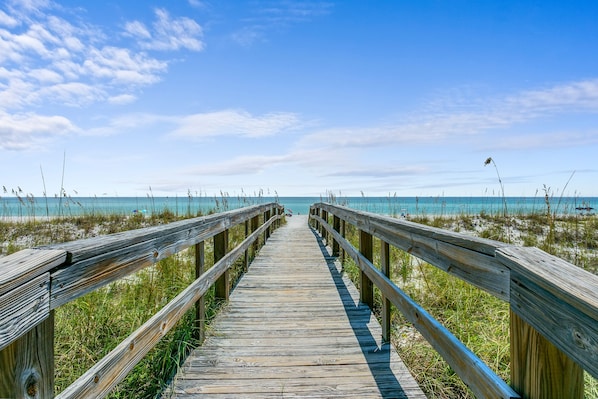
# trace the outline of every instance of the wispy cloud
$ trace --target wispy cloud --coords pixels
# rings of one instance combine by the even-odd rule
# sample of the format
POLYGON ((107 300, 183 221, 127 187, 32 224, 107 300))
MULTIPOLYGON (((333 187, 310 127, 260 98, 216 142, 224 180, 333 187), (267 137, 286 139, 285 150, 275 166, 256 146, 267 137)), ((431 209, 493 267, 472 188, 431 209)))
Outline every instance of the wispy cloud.
POLYGON ((186 17, 172 18, 166 10, 158 8, 155 11, 156 20, 152 23, 152 29, 147 28, 146 25, 139 21, 128 22, 125 26, 125 34, 136 38, 139 42, 142 48, 150 50, 170 51, 184 49, 199 51, 204 48, 204 44, 201 39, 203 32, 201 26, 191 19, 186 17))
MULTIPOLYGON (((317 138, 320 143, 333 147, 376 147, 403 144, 424 144, 445 142, 464 137, 477 137, 494 129, 508 128, 525 123, 556 115, 566 115, 578 113, 590 113, 594 114, 598 112, 598 80, 587 80, 568 83, 538 90, 528 90, 505 97, 485 100, 472 99, 470 104, 464 104, 461 100, 454 109, 444 100, 442 108, 436 109, 427 108, 425 112, 410 115, 403 121, 394 124, 376 125, 369 127, 338 127, 316 131, 304 138, 303 143, 307 145, 317 138)), ((539 136, 526 138, 529 143, 541 141, 539 136)), ((586 134, 584 139, 593 139, 593 134, 586 134)), ((514 140, 523 141, 520 137, 514 140)), ((544 145, 548 144, 544 137, 544 145)))
POLYGON ((346 169, 340 169, 323 174, 324 176, 333 177, 354 177, 381 178, 411 176, 427 174, 431 171, 429 167, 411 165, 402 167, 388 167, 388 165, 370 166, 368 165, 360 168, 346 169))
POLYGON ((252 175, 257 174, 269 168, 283 163, 289 159, 288 155, 276 155, 272 156, 262 155, 244 156, 239 157, 219 163, 215 163, 207 165, 197 166, 189 169, 184 173, 194 175, 219 176, 242 175, 252 175))
POLYGON ((180 125, 173 130, 170 136, 173 137, 197 140, 221 136, 235 136, 251 138, 265 137, 274 135, 291 130, 296 129, 301 126, 302 122, 296 114, 290 113, 272 113, 256 116, 242 110, 223 110, 221 111, 195 114, 182 117, 176 122, 180 125))
POLYGON ((525 150, 547 148, 556 148, 581 147, 598 144, 598 130, 591 130, 589 131, 569 131, 549 132, 541 134, 535 133, 524 133, 516 134, 504 137, 492 143, 482 143, 477 146, 484 151, 496 150, 525 150))
POLYGON ((137 97, 135 95, 129 94, 123 94, 119 95, 113 96, 107 99, 109 103, 119 105, 128 104, 136 101, 137 97))
POLYGON ((314 19, 331 13, 334 5, 330 2, 322 1, 268 1, 255 1, 248 17, 244 18, 242 26, 237 30, 231 34, 232 40, 243 46, 249 46, 259 41, 264 40, 270 32, 276 32, 287 28, 295 24, 308 22, 314 19))

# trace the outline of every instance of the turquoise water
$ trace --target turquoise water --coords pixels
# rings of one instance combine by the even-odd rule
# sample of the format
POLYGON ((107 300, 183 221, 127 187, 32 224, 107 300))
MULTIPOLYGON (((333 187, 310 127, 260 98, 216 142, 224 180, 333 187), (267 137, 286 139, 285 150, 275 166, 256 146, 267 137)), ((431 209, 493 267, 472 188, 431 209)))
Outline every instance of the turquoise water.
MULTIPOLYGON (((75 197, 54 198, 32 197, 6 197, 0 197, 0 218, 15 217, 72 216, 87 214, 133 214, 137 213, 150 214, 168 210, 179 215, 196 215, 235 209, 250 205, 272 202, 278 202, 294 214, 306 214, 309 210, 309 206, 316 202, 326 201, 326 198, 314 197, 259 197, 255 198, 241 197, 75 197)), ((493 214, 502 214, 505 206, 502 198, 498 197, 343 197, 335 199, 336 203, 356 209, 381 214, 396 216, 403 214, 435 216, 439 215, 478 214, 482 212, 493 214)), ((513 215, 546 212, 546 205, 544 197, 509 197, 505 199, 507 212, 513 215)), ((598 197, 570 197, 558 198, 550 198, 551 212, 562 214, 578 213, 576 207, 598 207, 598 197)))

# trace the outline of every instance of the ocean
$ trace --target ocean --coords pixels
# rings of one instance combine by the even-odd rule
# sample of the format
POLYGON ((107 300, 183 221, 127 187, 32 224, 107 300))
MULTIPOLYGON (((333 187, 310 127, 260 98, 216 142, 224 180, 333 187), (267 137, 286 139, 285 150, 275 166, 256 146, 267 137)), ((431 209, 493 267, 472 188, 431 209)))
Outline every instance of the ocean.
MULTIPOLYGON (((285 206, 287 213, 298 214, 308 214, 310 205, 317 202, 326 202, 328 198, 312 197, 151 197, 47 197, 18 196, 0 196, 0 218, 91 215, 96 214, 146 214, 159 213, 167 210, 179 215, 198 215, 224 211, 261 203, 277 202, 285 206)), ((429 197, 390 197, 339 197, 334 199, 335 203, 355 209, 392 216, 411 215, 446 216, 464 214, 474 215, 484 212, 490 214, 503 214, 505 209, 509 215, 518 215, 534 213, 544 213, 548 210, 544 196, 534 197, 445 197, 441 196, 429 197)), ((598 202, 598 197, 549 197, 551 211, 560 214, 569 214, 595 212, 595 210, 579 210, 575 208, 594 208, 598 202)))

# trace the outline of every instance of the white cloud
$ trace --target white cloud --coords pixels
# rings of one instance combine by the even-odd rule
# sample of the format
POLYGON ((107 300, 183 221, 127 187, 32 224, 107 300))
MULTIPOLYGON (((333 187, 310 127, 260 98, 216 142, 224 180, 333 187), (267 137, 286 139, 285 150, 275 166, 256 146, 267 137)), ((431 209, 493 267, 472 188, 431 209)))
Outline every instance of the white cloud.
POLYGON ((582 147, 598 144, 598 130, 584 132, 578 131, 563 131, 528 134, 522 133, 508 136, 494 142, 492 144, 484 142, 477 146, 484 151, 505 150, 526 150, 542 148, 553 148, 582 147))
MULTIPOLYGON (((127 114, 105 121, 102 126, 100 120, 96 120, 96 127, 82 131, 80 134, 98 136, 108 136, 125 132, 130 132, 136 129, 143 129, 149 126, 161 123, 173 124, 178 118, 153 114, 143 113, 134 113, 130 114, 127 114)), ((121 95, 116 97, 111 103, 115 104, 119 104, 119 101, 135 100, 125 95, 121 95)))
POLYGON ((334 5, 330 2, 310 1, 304 1, 300 2, 292 1, 281 1, 273 3, 269 6, 263 4, 257 9, 257 13, 262 15, 267 21, 278 23, 291 23, 307 21, 315 17, 326 15, 330 13, 334 5))
POLYGON ((101 101, 107 97, 105 91, 100 88, 85 83, 75 82, 69 82, 45 87, 31 95, 30 98, 42 101, 43 99, 71 107, 79 107, 88 105, 96 102, 101 101))
MULTIPOLYGON (((13 1, 0 7, 0 89, 0 110, 22 111, 26 106, 48 104, 63 106, 87 106, 99 101, 122 104, 135 100, 140 87, 155 84, 167 70, 169 62, 155 57, 150 52, 108 45, 110 38, 108 34, 78 18, 67 20, 61 17, 61 12, 69 16, 72 11, 48 1, 36 0, 13 1)), ((185 49, 200 50, 204 45, 199 39, 202 33, 201 28, 196 22, 188 18, 172 18, 164 9, 156 9, 152 32, 148 31, 141 22, 129 22, 125 27, 128 34, 146 40, 142 43, 145 50, 176 50, 185 49)))
POLYGON ((237 136, 254 138, 270 136, 298 128, 302 123, 297 115, 292 113, 272 113, 259 116, 254 116, 245 111, 239 110, 224 110, 215 112, 190 115, 180 118, 179 125, 171 134, 171 136, 189 139, 202 139, 220 136, 237 136))
POLYGON ((128 35, 142 39, 150 39, 151 35, 149 31, 144 24, 138 21, 133 21, 125 23, 125 31, 128 35))
POLYGON ((425 144, 447 142, 459 137, 475 137, 494 129, 505 128, 555 115, 586 112, 594 113, 598 112, 598 80, 585 80, 555 86, 547 89, 523 91, 512 96, 484 101, 474 98, 470 104, 464 104, 460 100, 454 110, 445 101, 440 110, 428 109, 424 112, 412 115, 400 123, 365 127, 334 128, 317 131, 305 137, 302 142, 306 147, 317 139, 320 144, 325 144, 331 147, 375 147, 402 144, 425 144))
POLYGON ((598 110, 598 79, 566 83, 542 90, 533 90, 527 91, 506 100, 508 105, 514 109, 519 109, 530 112, 559 112, 563 110, 572 108, 574 110, 589 109, 598 110))
POLYGON ((196 51, 200 51, 204 48, 204 44, 201 39, 203 32, 201 26, 191 19, 186 17, 172 18, 166 10, 162 9, 155 9, 156 20, 152 24, 152 30, 148 29, 145 24, 139 21, 128 22, 125 26, 125 35, 137 38, 141 47, 150 50, 171 51, 185 49, 196 51))
POLYGON ((324 173, 324 176, 361 178, 365 177, 372 178, 385 178, 390 177, 413 176, 422 175, 429 172, 429 167, 419 166, 408 166, 400 167, 384 165, 386 166, 372 166, 368 165, 359 168, 347 169, 338 169, 335 171, 324 173))
POLYGON ((136 101, 137 97, 133 95, 129 94, 123 94, 119 95, 113 96, 108 99, 109 103, 117 105, 122 105, 131 103, 136 101))
POLYGON ((261 172, 273 166, 275 166, 289 160, 289 155, 276 155, 272 156, 260 155, 255 156, 243 156, 239 157, 219 163, 212 163, 207 165, 196 167, 186 171, 186 174, 198 175, 215 176, 246 175, 253 175, 261 172))
POLYGON ((134 53, 127 49, 107 46, 101 49, 92 49, 83 64, 86 72, 94 78, 107 79, 110 84, 128 84, 141 86, 155 83, 160 80, 159 73, 164 72, 167 67, 167 63, 149 57, 142 53, 134 53))
POLYGON ((63 76, 55 71, 50 69, 41 68, 39 69, 34 69, 28 72, 28 74, 31 78, 39 81, 40 83, 51 84, 59 83, 63 81, 63 76))
POLYGON ((263 39, 264 35, 264 28, 260 26, 246 26, 231 34, 231 39, 242 46, 247 47, 258 41, 263 39))
POLYGON ((275 2, 261 1, 254 2, 253 16, 245 19, 246 25, 229 35, 233 41, 243 46, 247 47, 258 41, 263 41, 266 35, 270 32, 283 30, 294 24, 308 22, 314 18, 323 16, 331 13, 334 4, 330 2, 314 1, 279 1, 275 2))
POLYGON ((0 10, 0 25, 3 25, 11 28, 19 25, 19 21, 11 16, 0 10))
POLYGON ((72 124, 67 118, 60 116, 45 116, 32 113, 16 114, 9 114, 0 112, 0 149, 7 150, 28 150, 41 148, 48 141, 58 136, 63 136, 77 131, 77 127, 72 124))
POLYGON ((206 2, 197 0, 188 0, 189 5, 196 8, 206 8, 207 6, 206 2))

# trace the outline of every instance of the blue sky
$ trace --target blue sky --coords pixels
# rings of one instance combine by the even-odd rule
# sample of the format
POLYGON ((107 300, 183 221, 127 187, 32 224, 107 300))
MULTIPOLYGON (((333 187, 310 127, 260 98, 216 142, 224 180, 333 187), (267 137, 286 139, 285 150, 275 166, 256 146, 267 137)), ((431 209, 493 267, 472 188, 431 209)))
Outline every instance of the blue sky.
POLYGON ((78 196, 214 195, 224 192, 234 195, 277 194, 281 196, 319 196, 331 192, 341 196, 483 196, 500 194, 499 171, 506 196, 542 196, 546 186, 553 195, 598 196, 598 1, 463 1, 459 0, 367 1, 249 1, 182 0, 174 2, 7 0, 0 3, 0 183, 10 196, 13 189, 41 196, 59 194, 62 184, 67 195, 78 196), (495 163, 483 166, 489 156, 495 163))

